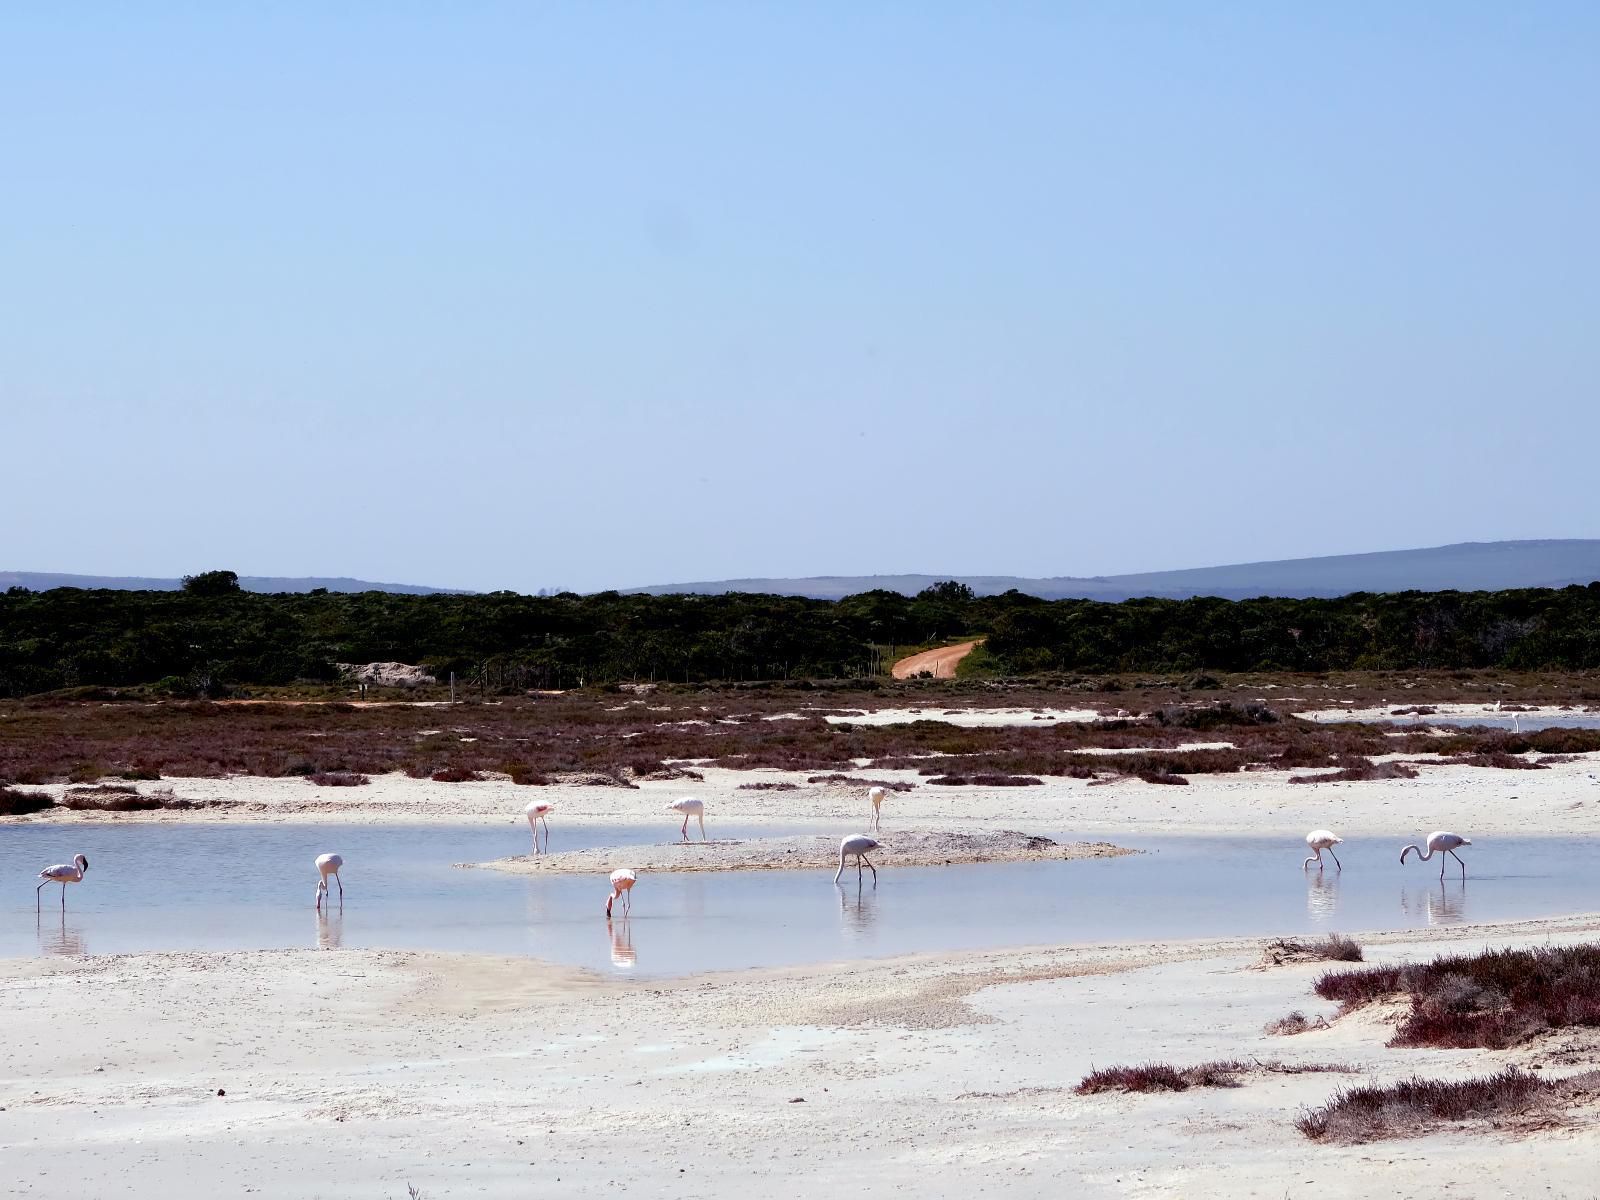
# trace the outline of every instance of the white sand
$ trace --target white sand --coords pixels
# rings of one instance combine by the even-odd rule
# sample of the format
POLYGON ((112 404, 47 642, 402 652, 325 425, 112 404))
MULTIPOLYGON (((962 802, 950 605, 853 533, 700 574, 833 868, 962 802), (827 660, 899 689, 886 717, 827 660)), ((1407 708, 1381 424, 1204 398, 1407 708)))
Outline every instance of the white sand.
MULTIPOLYGON (((869 772, 872 777, 911 782, 915 790, 891 793, 882 805, 885 831, 994 827, 1052 836, 1109 838, 1132 832, 1283 835, 1299 839, 1307 829, 1329 826, 1345 835, 1410 836, 1440 827, 1473 834, 1588 834, 1600 827, 1600 756, 1583 756, 1542 770, 1509 771, 1422 760, 1418 779, 1289 785, 1287 778, 1317 771, 1257 771, 1220 775, 1192 775, 1188 786, 1155 785, 1128 778, 1109 783, 1046 776, 1043 786, 998 788, 929 786, 913 771, 869 772)), ((523 787, 502 781, 444 784, 392 774, 355 788, 318 788, 297 778, 174 779, 138 788, 171 787, 179 797, 235 801, 235 807, 168 812, 105 814, 54 812, 0 822, 43 820, 115 822, 166 821, 330 821, 358 823, 443 822, 526 825, 521 809, 534 797, 555 804, 550 823, 662 823, 664 836, 676 830, 682 819, 662 811, 665 801, 689 794, 705 799, 707 834, 715 839, 720 824, 785 826, 838 835, 864 831, 871 810, 861 787, 805 783, 808 774, 704 768, 704 781, 647 781, 639 787, 523 787), (738 785, 758 781, 796 783, 796 791, 747 791, 738 785)))
MULTIPOLYGON (((0 962, 6 1052, 0 1086, 0 1148, 13 1195, 119 1196, 404 1197, 409 1183, 425 1198, 638 1195, 724 1197, 816 1195, 1242 1197, 1590 1196, 1594 1185, 1595 1113, 1531 1137, 1454 1132, 1367 1146, 1310 1146, 1291 1125, 1298 1113, 1349 1083, 1484 1073, 1508 1062, 1544 1062, 1550 1076, 1581 1069, 1591 1052, 1551 1060, 1543 1044, 1509 1052, 1386 1050, 1387 1026, 1360 1015, 1294 1038, 1266 1037, 1262 1025, 1292 1010, 1333 1015, 1309 990, 1319 965, 1258 970, 1259 943, 1237 940, 938 956, 662 982, 606 979, 517 959, 361 951, 143 955, 0 962), (1357 1073, 1247 1076, 1241 1088, 1140 1096, 1074 1096, 1070 1087, 1093 1067, 1152 1060, 1248 1059, 1348 1063, 1357 1073)), ((1571 940, 1600 930, 1595 918, 1364 938, 1372 962, 1423 957, 1442 949, 1571 940)))
POLYGON ((827 715, 829 723, 880 726, 931 720, 962 727, 979 728, 1017 726, 1048 722, 1084 723, 1113 719, 1108 715, 1089 708, 1080 710, 1011 708, 1005 709, 946 709, 942 708, 912 709, 885 708, 854 715, 827 715))

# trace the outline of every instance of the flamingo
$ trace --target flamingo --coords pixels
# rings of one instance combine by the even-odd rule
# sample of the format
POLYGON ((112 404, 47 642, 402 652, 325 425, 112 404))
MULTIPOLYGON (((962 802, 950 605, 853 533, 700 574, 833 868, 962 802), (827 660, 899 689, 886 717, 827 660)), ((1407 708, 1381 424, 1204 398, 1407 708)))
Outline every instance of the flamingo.
POLYGON ((867 795, 872 807, 872 817, 870 828, 875 831, 881 829, 881 805, 887 794, 886 789, 880 786, 874 786, 868 789, 867 795))
POLYGON ((637 881, 635 871, 631 869, 620 869, 611 873, 610 878, 612 890, 606 902, 605 913, 608 919, 612 916, 613 903, 620 897, 623 902, 623 911, 625 915, 631 912, 631 890, 637 881))
POLYGON ((1342 871, 1342 866, 1332 849, 1334 845, 1342 843, 1343 839, 1326 829, 1316 829, 1307 834, 1305 841, 1314 854, 1303 861, 1303 871, 1315 860, 1321 870, 1323 865, 1321 855, 1325 849, 1334 859, 1337 870, 1342 871))
POLYGON ((847 856, 854 856, 857 862, 858 874, 858 883, 861 878, 861 867, 863 862, 872 872, 876 883, 876 869, 866 856, 867 852, 879 848, 880 844, 877 840, 865 835, 847 836, 841 841, 839 855, 839 867, 834 880, 837 885, 842 874, 847 856))
POLYGON ((343 864, 342 856, 332 853, 319 855, 314 862, 320 876, 316 891, 316 906, 320 911, 324 897, 329 895, 328 879, 330 874, 338 884, 341 907, 343 903, 342 881, 339 877, 339 871, 343 864))
POLYGON ((86 856, 80 853, 74 856, 73 864, 58 864, 47 867, 40 872, 38 876, 42 881, 36 889, 36 912, 42 908, 41 890, 48 882, 57 882, 62 885, 61 906, 64 913, 66 884, 82 882, 89 865, 86 856))
POLYGON ((691 816, 695 817, 698 821, 703 840, 705 840, 704 817, 704 801, 694 797, 686 797, 670 803, 666 806, 667 810, 683 814, 682 839, 688 841, 687 826, 691 816))
MULTIPOLYGON (((1436 852, 1453 857, 1461 864, 1462 879, 1465 877, 1465 864, 1454 851, 1459 847, 1472 845, 1471 841, 1452 832, 1437 831, 1429 834, 1426 840, 1427 853, 1423 853, 1416 845, 1408 845, 1402 851, 1400 862, 1404 863, 1409 853, 1413 851, 1418 852, 1420 861, 1428 861, 1436 852)), ((1440 879, 1443 880, 1446 864, 1442 859, 1441 864, 1440 879)))
POLYGON ((549 836, 547 814, 553 810, 553 805, 549 803, 540 801, 533 801, 526 806, 524 811, 533 833, 534 854, 540 853, 539 835, 539 823, 543 821, 545 833, 544 849, 548 850, 549 836))

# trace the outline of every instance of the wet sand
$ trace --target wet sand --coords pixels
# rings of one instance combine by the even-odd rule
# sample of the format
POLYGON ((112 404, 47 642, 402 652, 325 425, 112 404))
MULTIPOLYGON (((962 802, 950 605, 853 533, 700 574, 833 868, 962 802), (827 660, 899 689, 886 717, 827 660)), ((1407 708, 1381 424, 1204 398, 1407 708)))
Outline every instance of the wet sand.
MULTIPOLYGON (((514 857, 463 865, 523 874, 565 873, 606 874, 624 857, 632 869, 666 872, 837 869, 840 839, 823 836, 793 836, 736 840, 681 841, 623 848, 601 848, 514 857)), ((1105 842, 1060 843, 1048 838, 1006 830, 970 834, 939 831, 880 833, 881 844, 867 855, 876 865, 904 867, 1107 858, 1136 852, 1105 842)), ((846 870, 854 874, 855 858, 846 859, 846 870)))

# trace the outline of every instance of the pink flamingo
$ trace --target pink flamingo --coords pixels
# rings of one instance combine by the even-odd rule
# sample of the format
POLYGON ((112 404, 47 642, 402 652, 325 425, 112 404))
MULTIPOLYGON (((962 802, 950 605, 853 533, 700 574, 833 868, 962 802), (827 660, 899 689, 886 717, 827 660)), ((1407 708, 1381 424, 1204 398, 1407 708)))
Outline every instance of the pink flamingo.
POLYGON ((1334 845, 1342 843, 1342 839, 1327 829, 1312 830, 1306 837, 1305 841, 1308 847, 1313 850, 1313 855, 1303 861, 1303 871, 1313 862, 1317 863, 1320 871, 1323 865, 1321 857, 1322 851, 1327 850, 1336 863, 1336 868, 1342 872, 1342 866, 1332 849, 1334 845))
POLYGON ((57 882, 62 885, 61 900, 61 908, 64 913, 66 884, 82 882, 89 865, 86 856, 80 853, 75 856, 72 864, 59 864, 46 867, 37 875, 42 881, 36 889, 36 913, 42 906, 41 889, 49 882, 57 882))
MULTIPOLYGON (((1400 861, 1404 863, 1410 852, 1417 851, 1420 861, 1428 861, 1436 852, 1456 858, 1461 867, 1462 878, 1465 878, 1465 864, 1454 851, 1459 847, 1472 845, 1471 841, 1452 832, 1438 831, 1429 834, 1426 840, 1427 853, 1423 854, 1416 845, 1408 845, 1403 849, 1400 861)), ((1446 863, 1442 859, 1441 864, 1440 879, 1443 881, 1446 863)))
POLYGON ((339 877, 339 871, 343 864, 342 856, 330 853, 316 857, 315 864, 320 876, 316 891, 316 906, 320 911, 324 897, 330 897, 328 881, 330 874, 338 885, 341 908, 343 903, 342 881, 339 877))
POLYGON ((538 854, 541 849, 539 839, 539 823, 543 821, 545 833, 544 849, 548 851, 549 837, 547 814, 554 809, 552 804, 540 801, 533 801, 528 804, 524 811, 532 830, 533 838, 533 853, 538 854))
POLYGON ((623 902, 623 911, 625 915, 631 912, 631 891, 636 882, 636 873, 631 869, 620 869, 611 873, 610 878, 612 890, 606 902, 605 913, 608 919, 612 916, 613 902, 620 898, 623 902))
POLYGON ((683 814, 684 818, 681 832, 683 840, 688 841, 687 826, 691 816, 698 820, 702 839, 706 839, 704 824, 704 801, 694 797, 686 797, 667 804, 667 810, 683 814))
POLYGON ((887 794, 886 789, 880 786, 874 786, 868 789, 868 798, 872 807, 872 818, 869 828, 875 832, 881 829, 881 805, 887 794))
POLYGON ((861 878, 861 868, 863 863, 871 870, 876 883, 876 869, 866 856, 867 852, 879 848, 880 844, 877 840, 865 835, 853 835, 842 839, 839 854, 839 865, 834 881, 837 884, 842 874, 847 856, 854 856, 857 862, 858 882, 861 878))

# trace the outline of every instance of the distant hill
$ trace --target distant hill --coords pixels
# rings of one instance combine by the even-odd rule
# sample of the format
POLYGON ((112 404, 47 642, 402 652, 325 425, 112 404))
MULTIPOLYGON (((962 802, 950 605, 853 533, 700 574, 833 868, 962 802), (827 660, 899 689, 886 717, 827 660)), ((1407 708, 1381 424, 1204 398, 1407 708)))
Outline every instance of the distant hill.
MULTIPOLYGON (((404 594, 471 594, 460 590, 417 585, 371 582, 349 578, 289 577, 258 577, 240 576, 239 585, 246 591, 266 593, 302 593, 322 588, 330 592, 351 593, 371 591, 404 594)), ((37 592, 63 587, 94 589, 170 591, 181 589, 182 580, 173 578, 114 577, 38 572, 0 571, 0 590, 17 585, 37 592)))
POLYGON ((1137 597, 1183 598, 1200 595, 1236 599, 1264 596, 1331 597, 1360 592, 1471 590, 1566 586, 1600 580, 1600 538, 1466 543, 1430 548, 1297 559, 1113 576, 1040 578, 947 575, 827 576, 800 578, 756 578, 649 586, 627 590, 646 594, 751 592, 833 599, 879 588, 912 595, 937 582, 955 578, 982 596, 1016 590, 1046 599, 1079 598, 1116 601, 1137 597))

